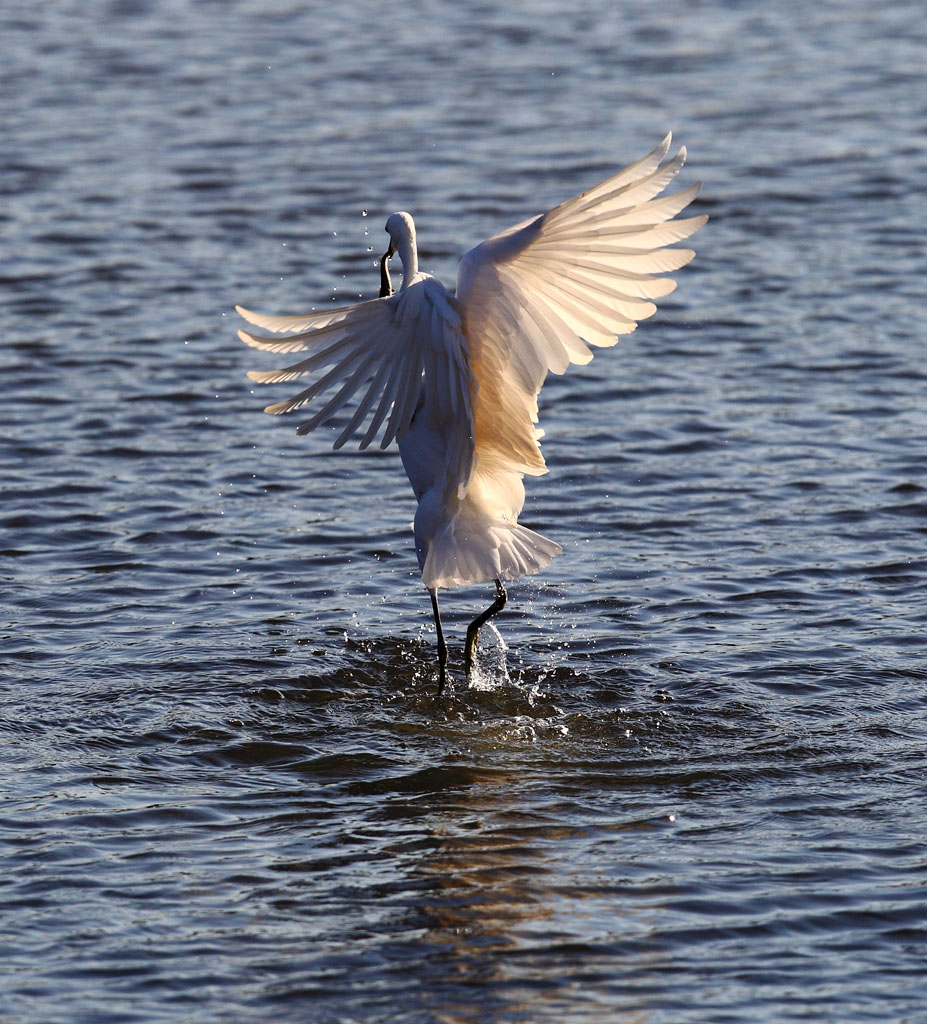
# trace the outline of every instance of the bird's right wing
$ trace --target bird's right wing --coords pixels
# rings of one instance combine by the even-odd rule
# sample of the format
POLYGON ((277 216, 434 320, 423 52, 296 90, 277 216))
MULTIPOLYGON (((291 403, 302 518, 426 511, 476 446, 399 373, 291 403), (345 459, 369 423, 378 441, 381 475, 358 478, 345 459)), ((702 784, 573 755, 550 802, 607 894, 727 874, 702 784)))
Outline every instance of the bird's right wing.
POLYGON ((708 218, 704 216, 673 220, 698 194, 699 185, 656 199, 684 164, 685 149, 663 164, 670 142, 669 134, 653 152, 595 187, 549 211, 488 239, 464 255, 458 273, 457 293, 477 384, 475 415, 476 449, 482 459, 493 458, 507 469, 532 475, 547 471, 538 443, 537 395, 549 371, 562 374, 571 363, 586 364, 593 356, 588 346, 610 346, 657 310, 652 300, 672 292, 675 281, 655 275, 682 268, 695 256, 691 249, 666 248, 696 232, 708 218))
POLYGON ((351 402, 359 391, 363 391, 350 418, 334 444, 336 450, 360 430, 367 416, 372 417, 359 443, 362 450, 372 442, 385 422, 380 447, 404 436, 415 410, 425 372, 438 388, 445 387, 447 409, 465 405, 469 417, 469 393, 464 393, 465 381, 455 387, 456 376, 445 366, 458 350, 459 317, 440 285, 428 279, 395 295, 335 309, 294 316, 266 316, 236 306, 238 313, 252 324, 289 337, 281 338, 261 336, 242 330, 238 336, 249 346, 277 353, 311 350, 309 357, 278 371, 250 371, 248 377, 259 383, 287 382, 328 367, 311 385, 292 398, 267 406, 264 411, 279 415, 297 410, 330 388, 340 384, 335 394, 296 430, 301 434, 311 431, 351 402))

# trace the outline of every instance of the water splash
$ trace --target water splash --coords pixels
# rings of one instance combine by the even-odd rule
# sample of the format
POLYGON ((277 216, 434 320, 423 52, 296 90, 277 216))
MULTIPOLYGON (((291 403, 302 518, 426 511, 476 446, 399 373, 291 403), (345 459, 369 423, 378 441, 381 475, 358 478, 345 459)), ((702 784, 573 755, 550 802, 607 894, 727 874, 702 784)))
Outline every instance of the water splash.
POLYGON ((485 625, 481 631, 479 644, 475 653, 474 663, 468 686, 470 690, 490 691, 497 690, 512 684, 507 665, 506 656, 508 648, 498 629, 490 622, 485 625))

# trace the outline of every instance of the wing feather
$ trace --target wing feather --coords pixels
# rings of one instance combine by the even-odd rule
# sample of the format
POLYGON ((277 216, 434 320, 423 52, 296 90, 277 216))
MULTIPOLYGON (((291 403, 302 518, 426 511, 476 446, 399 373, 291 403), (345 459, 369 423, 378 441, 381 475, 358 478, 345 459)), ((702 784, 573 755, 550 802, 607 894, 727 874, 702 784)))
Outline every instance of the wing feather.
MULTIPOLYGON (((312 356, 288 367, 271 371, 248 371, 247 376, 252 380, 258 383, 278 383, 293 380, 306 375, 316 368, 339 360, 339 356, 348 355, 353 352, 355 343, 353 339, 349 336, 334 344, 329 346, 312 356)), ((239 337, 247 332, 239 331, 239 337)))
MULTIPOLYGON (((671 204, 678 197, 683 197, 681 209, 692 199, 684 199, 688 189, 656 202, 653 198, 660 194, 684 165, 686 149, 682 148, 677 156, 652 173, 630 184, 624 184, 600 194, 581 196, 563 203, 548 214, 548 223, 552 225, 565 221, 575 225, 589 218, 600 217, 607 213, 624 212, 634 209, 639 215, 660 209, 659 203, 671 204)), ((700 186, 692 186, 697 193, 700 186)))
POLYGON ((613 269, 618 273, 629 271, 645 275, 674 271, 688 264, 695 257, 694 250, 684 249, 660 250, 651 252, 647 250, 593 243, 573 243, 551 244, 539 243, 536 248, 538 252, 559 253, 565 257, 572 253, 597 256, 607 268, 613 269))
MULTIPOLYGON (((298 434, 309 433, 343 407, 362 385, 366 381, 370 379, 370 369, 375 357, 375 353, 368 353, 361 359, 355 360, 353 364, 354 368, 350 372, 346 369, 342 376, 346 375, 346 379, 336 394, 308 420, 300 424, 297 429, 298 434)), ((319 387, 309 397, 313 397, 326 388, 319 387)))
MULTIPOLYGON (((576 261, 565 262, 558 267, 551 260, 538 260, 539 268, 560 283, 572 283, 577 290, 606 301, 606 310, 617 314, 629 321, 638 321, 652 316, 656 310, 655 304, 628 293, 617 286, 621 281, 596 268, 592 269, 576 261)), ((535 257, 525 255, 526 261, 536 261, 535 257)))
MULTIPOLYGON (((353 415, 333 445, 334 450, 340 449, 359 428, 366 418, 374 402, 384 392, 384 384, 388 377, 390 366, 384 360, 377 369, 364 396, 358 404, 353 415)), ((363 448, 368 447, 362 442, 359 447, 363 448)))
MULTIPOLYGON (((454 344, 448 345, 447 331, 459 338, 459 315, 447 303, 443 288, 426 275, 415 275, 398 294, 333 310, 293 316, 270 316, 235 307, 248 322, 271 332, 291 334, 283 340, 240 331, 239 338, 252 347, 278 353, 309 351, 308 357, 279 370, 250 371, 248 376, 257 383, 283 383, 325 370, 309 386, 291 398, 266 406, 267 413, 284 414, 300 409, 330 389, 336 389, 296 430, 300 435, 312 431, 354 402, 349 418, 334 443, 338 449, 367 426, 358 445, 366 449, 382 430, 381 447, 403 437, 415 412, 424 372, 438 381, 453 380, 453 373, 444 365, 454 344)), ((454 409, 458 396, 449 383, 446 398, 454 409)))
MULTIPOLYGON (((412 377, 411 373, 397 379, 397 387, 392 408, 386 428, 380 442, 381 449, 386 449, 393 440, 401 440, 412 418, 418 398, 421 381, 421 372, 412 377)), ((411 363, 411 357, 407 360, 411 363)))
POLYGON ((708 217, 676 218, 699 194, 699 183, 667 196, 660 196, 685 163, 685 149, 665 161, 671 139, 669 134, 652 152, 615 175, 542 215, 525 221, 482 242, 463 257, 458 273, 457 298, 470 347, 476 390, 474 422, 478 458, 510 472, 542 473, 547 470, 538 444, 537 395, 549 372, 563 373, 570 363, 586 363, 593 357, 589 346, 608 347, 656 311, 654 301, 676 288, 673 280, 651 276, 678 270, 694 258, 693 250, 666 248, 694 234, 708 217))
POLYGON ((526 371, 526 386, 535 387, 535 395, 548 371, 563 373, 571 362, 583 366, 591 360, 592 354, 582 338, 572 331, 560 310, 539 297, 524 296, 522 305, 535 327, 543 333, 547 341, 548 349, 553 351, 556 361, 562 365, 559 370, 549 361, 539 357, 541 353, 519 353, 519 361, 526 371))
POLYGON ((548 266, 534 268, 531 277, 531 284, 543 286, 544 304, 555 307, 558 314, 576 335, 593 344, 606 347, 615 344, 615 333, 625 333, 637 324, 620 316, 598 300, 590 290, 569 282, 565 285, 548 266))
MULTIPOLYGON (((248 322, 276 333, 308 332, 313 333, 324 327, 337 324, 346 320, 355 318, 359 307, 354 305, 292 316, 278 316, 261 314, 246 309, 239 305, 234 308, 248 322)), ((363 304, 373 306, 378 300, 363 304)))

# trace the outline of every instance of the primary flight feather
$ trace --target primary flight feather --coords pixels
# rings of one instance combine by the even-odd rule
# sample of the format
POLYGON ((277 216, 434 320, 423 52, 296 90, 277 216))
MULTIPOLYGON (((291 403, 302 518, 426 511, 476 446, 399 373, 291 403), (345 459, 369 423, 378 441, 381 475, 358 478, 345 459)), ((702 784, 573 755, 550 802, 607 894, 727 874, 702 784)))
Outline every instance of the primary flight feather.
POLYGON ((310 376, 311 384, 292 398, 265 407, 272 414, 289 413, 313 402, 313 414, 297 428, 305 434, 347 408, 352 412, 334 444, 336 449, 357 436, 362 450, 379 437, 383 449, 395 440, 418 502, 414 525, 415 545, 423 581, 431 596, 438 636, 440 687, 445 685, 447 653, 437 603, 437 589, 494 580, 498 598, 468 629, 465 661, 469 673, 480 627, 506 603, 503 581, 540 571, 562 548, 517 522, 525 497, 523 477, 547 472, 539 441, 537 396, 549 372, 562 374, 571 363, 587 364, 595 347, 609 347, 657 310, 654 301, 676 288, 673 279, 654 276, 682 268, 695 256, 691 249, 669 247, 698 231, 708 217, 675 218, 698 195, 700 184, 657 199, 684 164, 685 148, 668 161, 669 134, 654 151, 617 174, 551 210, 497 234, 468 251, 461 260, 455 293, 418 268, 415 226, 409 213, 394 213, 386 222, 390 243, 381 267, 381 297, 354 305, 296 316, 266 316, 236 306, 243 319, 274 336, 238 331, 245 344, 279 354, 309 353, 298 361, 277 371, 250 371, 249 378, 260 383, 283 383, 310 376), (392 295, 387 262, 398 253, 403 273, 400 290, 392 295))

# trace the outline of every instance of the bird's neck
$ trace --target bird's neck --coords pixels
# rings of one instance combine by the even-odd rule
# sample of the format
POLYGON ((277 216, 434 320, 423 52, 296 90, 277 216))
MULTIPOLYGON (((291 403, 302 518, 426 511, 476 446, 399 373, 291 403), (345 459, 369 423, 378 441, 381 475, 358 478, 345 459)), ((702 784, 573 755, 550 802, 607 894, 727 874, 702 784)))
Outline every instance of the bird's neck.
POLYGON ((403 288, 418 272, 418 263, 416 243, 414 235, 410 237, 401 239, 397 245, 397 253, 402 264, 403 278, 403 288))

